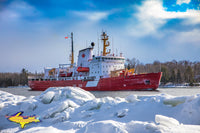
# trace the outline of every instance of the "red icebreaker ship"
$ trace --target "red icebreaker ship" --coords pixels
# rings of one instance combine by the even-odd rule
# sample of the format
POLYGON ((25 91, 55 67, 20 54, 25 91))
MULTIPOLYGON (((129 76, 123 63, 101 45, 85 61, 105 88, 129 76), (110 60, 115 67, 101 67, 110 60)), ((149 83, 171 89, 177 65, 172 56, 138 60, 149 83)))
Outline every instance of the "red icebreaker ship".
POLYGON ((33 90, 43 91, 50 87, 59 87, 70 86, 79 87, 85 90, 90 91, 110 91, 133 90, 156 90, 159 85, 162 73, 160 72, 156 73, 152 73, 138 74, 134 73, 134 69, 127 70, 124 64, 126 59, 122 55, 118 56, 111 54, 105 49, 110 45, 107 34, 104 31, 101 36, 101 40, 103 41, 103 51, 102 55, 95 56, 93 53, 94 43, 91 43, 91 47, 84 49, 80 50, 79 52, 77 66, 74 62, 73 41, 73 33, 71 33, 72 50, 71 60, 71 64, 59 64, 59 68, 45 68, 44 74, 44 78, 29 78, 29 87, 33 90))

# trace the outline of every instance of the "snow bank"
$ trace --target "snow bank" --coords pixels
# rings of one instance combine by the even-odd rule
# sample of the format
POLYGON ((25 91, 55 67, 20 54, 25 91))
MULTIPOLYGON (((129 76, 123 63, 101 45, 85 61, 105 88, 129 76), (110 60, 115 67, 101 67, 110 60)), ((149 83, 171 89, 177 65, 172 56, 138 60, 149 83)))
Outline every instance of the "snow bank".
POLYGON ((12 95, 12 94, 2 91, 0 91, 0 110, 5 107, 10 105, 15 104, 20 101, 21 101, 26 97, 22 96, 12 95))
POLYGON ((26 97, 17 96, 1 91, 0 92, 0 131, 5 132, 61 132, 80 133, 84 132, 86 133, 99 132, 108 133, 112 132, 119 133, 126 133, 130 132, 139 133, 165 133, 171 132, 175 133, 182 132, 191 132, 195 133, 200 132, 200 95, 176 97, 164 94, 151 96, 143 96, 131 95, 125 98, 116 97, 116 98, 107 97, 101 98, 97 98, 91 93, 76 87, 53 87, 48 89, 38 96, 25 98, 26 97), (20 111, 23 111, 25 116, 35 115, 40 118, 41 122, 39 123, 30 123, 22 130, 19 125, 8 121, 5 116, 10 116, 20 111))

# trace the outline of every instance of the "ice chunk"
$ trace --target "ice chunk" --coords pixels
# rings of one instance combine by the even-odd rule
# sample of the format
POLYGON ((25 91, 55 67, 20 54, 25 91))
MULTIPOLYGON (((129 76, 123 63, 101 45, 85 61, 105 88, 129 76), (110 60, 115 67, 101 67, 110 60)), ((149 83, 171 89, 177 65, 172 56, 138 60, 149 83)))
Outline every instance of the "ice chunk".
POLYGON ((165 105, 169 105, 173 106, 173 107, 183 103, 186 101, 186 97, 177 97, 175 98, 167 99, 163 100, 163 102, 165 105))
POLYGON ((70 117, 69 112, 68 111, 64 111, 62 112, 58 115, 55 117, 54 122, 55 123, 62 122, 69 119, 70 117))
POLYGON ((129 103, 133 103, 139 101, 140 101, 137 97, 137 95, 130 95, 125 98, 129 103))
POLYGON ((70 127, 73 127, 74 129, 78 128, 82 128, 86 126, 87 124, 87 122, 83 121, 77 121, 75 122, 70 122, 70 127))
POLYGON ((117 113, 117 117, 121 118, 127 115, 128 111, 128 109, 121 109, 123 110, 119 110, 117 113))
POLYGON ((32 102, 23 102, 20 107, 20 110, 27 111, 27 112, 35 110, 37 107, 37 106, 34 102, 30 101, 32 102))
POLYGON ((124 124, 122 123, 111 120, 106 120, 108 121, 101 121, 92 123, 86 126, 85 132, 83 133, 97 133, 95 132, 104 133, 128 133, 124 128, 124 124))
POLYGON ((95 99, 90 101, 89 101, 86 103, 84 105, 85 110, 96 110, 100 109, 102 103, 98 101, 101 101, 96 99, 95 99))
POLYGON ((52 102, 55 95, 55 92, 51 91, 49 91, 42 96, 42 100, 41 100, 44 104, 48 104, 52 102))
POLYGON ((113 98, 111 97, 102 97, 104 98, 100 98, 100 102, 105 103, 107 103, 111 105, 115 105, 117 101, 113 98))
POLYGON ((45 112, 43 113, 45 113, 43 117, 45 119, 47 119, 51 117, 51 118, 54 117, 55 117, 56 113, 60 113, 66 109, 66 107, 67 109, 69 105, 67 101, 60 103, 54 107, 52 108, 51 108, 45 112))
POLYGON ((78 105, 71 100, 67 100, 69 108, 70 107, 75 108, 79 106, 80 105, 78 105))
POLYGON ((147 122, 135 121, 131 121, 127 123, 126 122, 125 128, 128 133, 161 133, 158 128, 156 124, 147 122))
POLYGON ((158 124, 169 127, 172 127, 180 125, 179 123, 180 122, 175 119, 170 117, 168 117, 161 115, 156 115, 155 118, 155 122, 158 124))
POLYGON ((51 87, 49 88, 44 92, 40 95, 40 99, 41 98, 43 103, 49 103, 53 100, 54 101, 58 101, 62 99, 74 99, 72 100, 78 104, 82 104, 86 101, 91 100, 95 98, 95 96, 89 92, 77 87, 51 87))

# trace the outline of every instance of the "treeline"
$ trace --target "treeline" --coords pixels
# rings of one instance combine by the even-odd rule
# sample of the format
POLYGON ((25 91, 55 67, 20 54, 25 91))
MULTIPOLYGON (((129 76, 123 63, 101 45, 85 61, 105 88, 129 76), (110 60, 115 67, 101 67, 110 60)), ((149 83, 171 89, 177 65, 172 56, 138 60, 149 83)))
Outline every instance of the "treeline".
POLYGON ((192 62, 184 60, 182 61, 177 61, 175 60, 167 62, 162 63, 158 61, 155 61, 151 64, 144 64, 140 63, 138 59, 132 58, 134 59, 127 59, 127 67, 136 69, 136 73, 144 73, 157 72, 161 71, 162 73, 161 83, 164 84, 171 82, 175 84, 188 83, 191 85, 192 85, 195 83, 199 83, 200 81, 200 62, 192 62))
POLYGON ((21 73, 0 73, 0 87, 16 86, 21 85, 23 86, 28 84, 28 71, 24 69, 22 69, 21 73))
POLYGON ((20 73, 0 73, 0 87, 16 86, 24 86, 28 85, 28 76, 36 77, 39 76, 43 76, 43 73, 33 73, 27 72, 29 71, 23 68, 20 73))

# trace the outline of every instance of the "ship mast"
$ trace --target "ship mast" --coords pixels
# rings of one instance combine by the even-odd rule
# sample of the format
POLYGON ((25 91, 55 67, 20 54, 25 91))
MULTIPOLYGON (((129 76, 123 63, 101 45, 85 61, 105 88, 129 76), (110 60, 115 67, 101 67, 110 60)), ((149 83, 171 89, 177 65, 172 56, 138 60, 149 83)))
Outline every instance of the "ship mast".
POLYGON ((73 32, 71 32, 71 46, 72 44, 71 48, 72 46, 71 53, 71 67, 73 67, 74 61, 74 54, 73 41, 73 32))
POLYGON ((106 52, 106 47, 110 46, 110 42, 106 40, 108 40, 108 37, 106 33, 104 31, 101 36, 102 37, 101 40, 103 40, 103 56, 107 56, 105 55, 110 54, 110 50, 109 52, 106 52))

